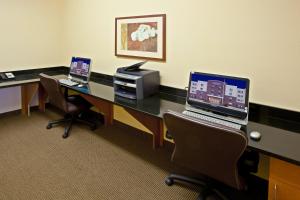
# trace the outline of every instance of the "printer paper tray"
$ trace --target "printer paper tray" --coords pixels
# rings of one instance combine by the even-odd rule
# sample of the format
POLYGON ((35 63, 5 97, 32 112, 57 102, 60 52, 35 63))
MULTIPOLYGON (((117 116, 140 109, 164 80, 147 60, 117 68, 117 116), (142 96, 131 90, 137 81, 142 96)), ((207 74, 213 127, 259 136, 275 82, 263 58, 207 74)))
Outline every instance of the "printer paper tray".
POLYGON ((136 99, 136 95, 129 93, 120 92, 116 91, 115 93, 116 95, 131 99, 136 99))
POLYGON ((136 88, 136 84, 129 83, 117 80, 114 80, 114 84, 119 85, 125 86, 129 87, 136 88))

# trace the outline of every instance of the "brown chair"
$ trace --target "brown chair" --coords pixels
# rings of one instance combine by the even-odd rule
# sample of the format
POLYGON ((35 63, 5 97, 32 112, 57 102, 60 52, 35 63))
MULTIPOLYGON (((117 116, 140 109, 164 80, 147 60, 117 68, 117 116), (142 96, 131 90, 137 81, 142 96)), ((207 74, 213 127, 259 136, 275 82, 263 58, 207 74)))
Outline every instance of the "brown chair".
MULTIPOLYGON (((227 127, 187 116, 177 112, 168 111, 163 116, 168 131, 172 136, 175 143, 175 147, 172 156, 172 161, 179 165, 199 174, 209 178, 215 181, 223 183, 239 190, 245 189, 245 184, 242 177, 239 174, 238 167, 240 159, 247 146, 247 138, 245 133, 239 130, 232 129, 227 127)), ((182 182, 181 181, 194 184, 205 185, 204 189, 197 199, 203 200, 213 193, 223 199, 227 198, 218 190, 214 188, 209 188, 207 184, 197 179, 175 174, 171 174, 166 179, 166 184, 170 186, 176 181, 182 182)))
POLYGON ((69 135, 69 132, 74 122, 78 121, 89 125, 92 130, 96 129, 96 123, 90 121, 82 117, 84 112, 89 110, 91 106, 88 102, 78 95, 74 95, 68 96, 64 93, 62 88, 58 80, 53 77, 47 75, 42 73, 40 76, 40 80, 41 84, 47 93, 50 104, 51 104, 59 109, 65 113, 64 117, 65 118, 53 121, 49 121, 47 128, 48 129, 52 128, 52 126, 62 123, 68 123, 65 127, 64 133, 62 137, 66 139, 69 135))

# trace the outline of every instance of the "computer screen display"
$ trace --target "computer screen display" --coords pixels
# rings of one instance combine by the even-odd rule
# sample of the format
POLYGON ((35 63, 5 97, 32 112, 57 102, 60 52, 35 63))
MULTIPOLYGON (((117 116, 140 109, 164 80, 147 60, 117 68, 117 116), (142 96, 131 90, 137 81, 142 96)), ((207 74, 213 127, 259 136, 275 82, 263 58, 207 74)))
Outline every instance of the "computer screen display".
POLYGON ((211 111, 223 114, 240 118, 244 118, 247 116, 248 110, 249 83, 249 79, 219 75, 202 73, 198 72, 192 72, 190 75, 189 87, 187 99, 188 104, 197 107, 211 111))
POLYGON ((91 61, 92 60, 88 58, 72 57, 70 68, 70 70, 69 74, 73 77, 85 80, 88 80, 90 73, 91 61))

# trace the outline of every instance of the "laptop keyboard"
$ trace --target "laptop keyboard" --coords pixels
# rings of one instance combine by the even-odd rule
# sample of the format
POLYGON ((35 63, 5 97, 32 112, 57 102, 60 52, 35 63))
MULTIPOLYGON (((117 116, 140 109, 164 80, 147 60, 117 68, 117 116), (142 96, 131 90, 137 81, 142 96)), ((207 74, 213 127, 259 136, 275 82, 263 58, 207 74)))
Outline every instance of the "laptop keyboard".
POLYGON ((183 114, 188 116, 203 120, 214 123, 218 124, 232 128, 240 130, 241 129, 241 125, 226 121, 222 120, 212 117, 211 117, 197 113, 185 110, 184 112, 183 110, 183 114))
POLYGON ((62 84, 70 86, 74 86, 80 84, 69 79, 59 79, 59 82, 62 84))

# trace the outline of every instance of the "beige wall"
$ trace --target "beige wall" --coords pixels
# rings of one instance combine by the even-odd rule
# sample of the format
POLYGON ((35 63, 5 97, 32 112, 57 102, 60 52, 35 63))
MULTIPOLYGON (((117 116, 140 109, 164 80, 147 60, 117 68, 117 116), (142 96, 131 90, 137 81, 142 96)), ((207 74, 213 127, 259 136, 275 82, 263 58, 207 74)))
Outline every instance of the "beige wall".
POLYGON ((0 0, 0 24, 1 28, 0 35, 0 71, 18 70, 23 69, 56 66, 63 64, 63 57, 62 30, 63 26, 62 21, 62 15, 63 3, 59 0, 28 0, 24 1, 16 0, 0 0))
POLYGON ((66 0, 65 34, 64 38, 67 47, 65 64, 69 64, 69 57, 73 55, 88 56, 94 58, 93 70, 102 73, 113 74, 118 66, 133 63, 137 60, 116 58, 114 54, 114 17, 167 13, 167 63, 148 62, 145 67, 159 70, 161 74, 161 84, 184 89, 188 81, 188 75, 191 70, 240 76, 251 78, 251 91, 250 97, 252 102, 300 111, 300 92, 297 88, 300 84, 297 80, 300 73, 300 1, 296 0, 267 0, 263 1, 259 0, 246 1, 236 0, 213 0, 209 1, 199 0, 178 1, 164 0, 141 1, 137 0, 118 1, 114 0, 79 0, 75 1, 66 0))
POLYGON ((69 65, 70 57, 74 55, 93 57, 93 71, 112 75, 118 66, 122 66, 136 62, 136 60, 118 58, 114 56, 114 17, 167 13, 167 59, 166 63, 152 62, 147 63, 145 67, 159 70, 161 74, 161 84, 179 88, 183 88, 187 85, 188 75, 191 70, 240 76, 251 78, 250 98, 252 102, 300 111, 300 99, 298 76, 300 72, 300 1, 296 0, 254 0, 250 1, 232 0, 213 0, 209 1, 199 0, 180 1, 160 0, 145 1, 131 0, 124 1, 84 0, 48 0, 42 1, 34 0, 22 1, 12 0, 8 1, 0 0, 0 23, 1 27, 0 42, 0 71, 34 68, 62 65, 69 65))

